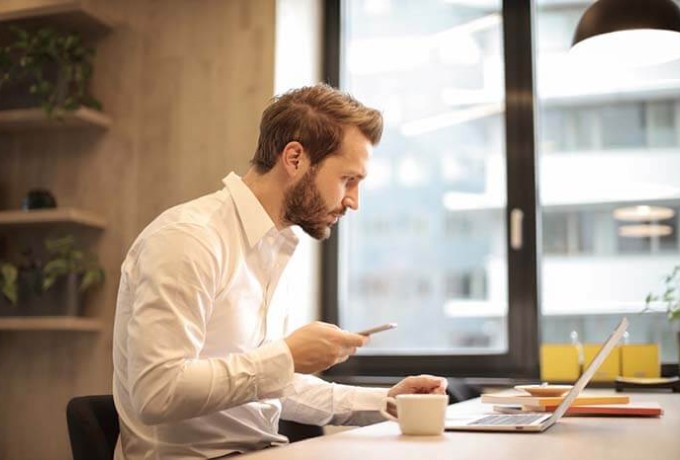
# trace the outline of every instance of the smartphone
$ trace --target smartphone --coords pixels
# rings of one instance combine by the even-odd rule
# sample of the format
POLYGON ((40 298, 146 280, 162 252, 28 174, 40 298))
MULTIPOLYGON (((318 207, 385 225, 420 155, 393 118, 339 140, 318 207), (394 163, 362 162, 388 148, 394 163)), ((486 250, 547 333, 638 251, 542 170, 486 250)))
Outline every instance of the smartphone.
POLYGON ((369 335, 388 330, 393 329, 397 327, 397 323, 391 322, 393 323, 388 323, 378 326, 357 332, 356 333, 360 335, 362 335, 369 336, 369 335))

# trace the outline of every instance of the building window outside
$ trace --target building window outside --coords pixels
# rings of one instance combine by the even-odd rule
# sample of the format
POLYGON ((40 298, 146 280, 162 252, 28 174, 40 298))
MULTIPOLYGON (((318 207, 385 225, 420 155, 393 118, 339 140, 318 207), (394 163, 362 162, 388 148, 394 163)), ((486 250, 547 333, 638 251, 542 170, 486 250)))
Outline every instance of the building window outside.
POLYGON ((661 279, 680 259, 680 239, 678 235, 678 212, 680 208, 680 175, 666 171, 680 171, 680 76, 680 61, 645 69, 581 68, 568 56, 568 49, 578 20, 590 1, 557 2, 545 0, 536 4, 536 76, 539 135, 538 158, 540 208, 542 213, 541 290, 541 319, 542 341, 567 342, 571 330, 577 330, 582 341, 599 342, 603 331, 613 326, 622 313, 631 318, 630 342, 660 342, 664 361, 677 362, 677 347, 674 334, 663 313, 639 315, 647 292, 658 289, 661 279), (670 212, 661 220, 646 219, 638 221, 622 220, 616 217, 618 210, 639 206, 662 207, 670 212), (662 226, 666 233, 648 236, 631 231, 640 226, 662 226))
MULTIPOLYGON (((508 306, 508 252, 506 246, 506 169, 503 23, 500 0, 453 2, 441 0, 342 0, 340 86, 368 104, 382 109, 386 123, 383 141, 377 149, 362 192, 360 212, 347 215, 340 227, 338 246, 338 320, 341 327, 353 330, 388 321, 400 322, 399 329, 375 336, 363 355, 466 355, 504 353, 509 349, 508 306)), ((568 342, 571 330, 577 330, 582 340, 600 342, 624 312, 632 319, 631 341, 661 342, 664 361, 674 362, 677 357, 674 337, 662 313, 639 315, 646 293, 657 288, 663 274, 679 261, 680 163, 680 81, 662 75, 680 75, 680 61, 652 73, 639 71, 605 81, 568 67, 567 48, 577 21, 590 2, 543 0, 535 4, 535 49, 538 143, 536 148, 542 244, 538 249, 539 259, 541 341, 568 342), (672 210, 674 216, 662 222, 671 232, 660 236, 634 237, 622 235, 631 223, 615 219, 616 209, 639 205, 661 206, 672 210)))
POLYGON ((504 318, 507 305, 505 282, 491 287, 486 280, 491 271, 495 279, 507 277, 503 223, 505 201, 502 36, 499 2, 463 5, 442 1, 350 1, 343 2, 342 48, 345 58, 341 64, 341 86, 369 105, 383 109, 386 124, 383 140, 376 152, 362 194, 361 211, 345 218, 340 230, 340 266, 346 283, 339 313, 341 327, 352 330, 387 321, 399 322, 399 329, 374 337, 367 352, 449 353, 492 346, 495 351, 507 349, 504 318), (459 322, 478 307, 494 312, 493 328, 484 317, 459 322))

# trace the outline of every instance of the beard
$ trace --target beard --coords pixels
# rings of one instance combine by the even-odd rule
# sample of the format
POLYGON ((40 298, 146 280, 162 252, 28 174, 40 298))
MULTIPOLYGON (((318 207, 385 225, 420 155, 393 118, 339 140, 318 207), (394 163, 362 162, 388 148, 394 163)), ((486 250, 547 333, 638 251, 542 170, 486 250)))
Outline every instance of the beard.
POLYGON ((312 168, 302 177, 298 183, 294 185, 286 192, 284 197, 283 218, 284 222, 293 225, 298 225, 309 235, 313 238, 320 240, 329 238, 330 234, 330 226, 327 221, 332 214, 336 214, 338 217, 344 214, 344 208, 334 213, 328 209, 315 184, 316 173, 316 169, 312 168))

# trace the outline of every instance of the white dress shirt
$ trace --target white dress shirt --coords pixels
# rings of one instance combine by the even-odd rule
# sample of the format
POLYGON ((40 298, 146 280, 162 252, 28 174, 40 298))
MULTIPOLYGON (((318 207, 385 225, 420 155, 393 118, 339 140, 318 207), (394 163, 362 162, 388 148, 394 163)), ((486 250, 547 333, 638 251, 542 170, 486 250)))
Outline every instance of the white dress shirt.
POLYGON ((287 439, 278 433, 279 418, 321 425, 330 423, 361 425, 382 420, 377 410, 384 402, 387 389, 362 388, 333 384, 314 377, 294 373, 291 354, 284 341, 287 310, 291 302, 277 286, 299 241, 290 227, 280 232, 255 196, 236 174, 232 173, 224 179, 225 188, 217 192, 167 210, 145 228, 133 244, 122 265, 115 320, 113 344, 113 393, 120 420, 121 433, 116 449, 116 460, 212 458, 287 443, 287 439))

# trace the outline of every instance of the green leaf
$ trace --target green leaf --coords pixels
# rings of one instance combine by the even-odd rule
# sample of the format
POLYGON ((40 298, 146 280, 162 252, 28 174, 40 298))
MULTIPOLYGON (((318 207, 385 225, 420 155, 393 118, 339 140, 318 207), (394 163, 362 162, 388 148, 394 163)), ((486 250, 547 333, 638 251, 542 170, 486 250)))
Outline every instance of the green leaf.
POLYGON ((67 98, 62 105, 63 108, 70 111, 76 110, 82 104, 79 104, 77 100, 73 98, 67 98))
POLYGON ((675 296, 674 295, 675 288, 667 288, 664 292, 662 297, 663 301, 667 302, 673 300, 675 296))
POLYGON ((671 321, 676 321, 680 320, 680 308, 676 308, 676 309, 668 311, 668 320, 671 321))
POLYGON ((45 242, 45 246, 49 255, 52 256, 58 255, 63 256, 67 255, 75 246, 75 237, 72 235, 64 235, 66 236, 48 238, 45 242))
POLYGON ((674 266, 670 273, 669 273, 663 277, 663 291, 660 295, 652 293, 649 293, 645 299, 645 307, 643 311, 648 311, 649 307, 652 302, 660 301, 664 303, 669 321, 673 321, 680 320, 680 264, 674 266))
POLYGON ((653 302, 657 300, 657 298, 654 294, 650 293, 648 293, 645 299, 645 308, 648 308, 652 302, 653 302))
POLYGON ((45 291, 49 290, 54 284, 55 283, 58 276, 54 275, 47 275, 43 277, 42 289, 45 291))
POLYGON ((80 291, 83 292, 94 286, 98 285, 103 283, 104 277, 104 273, 102 269, 94 269, 86 271, 82 279, 80 286, 80 291))
POLYGON ((18 269, 12 264, 4 262, 0 266, 0 274, 2 275, 3 283, 10 284, 15 283, 18 275, 18 269))
POLYGON ((16 305, 17 301, 17 296, 18 298, 16 285, 3 285, 2 288, 2 292, 5 297, 14 305, 16 305))
POLYGON ((67 274, 70 272, 70 265, 68 260, 64 259, 54 259, 45 264, 43 268, 43 273, 45 276, 54 277, 67 274))
POLYGON ((17 282, 18 271, 17 267, 12 264, 7 262, 0 263, 0 272, 1 290, 4 296, 14 305, 17 303, 17 282))

